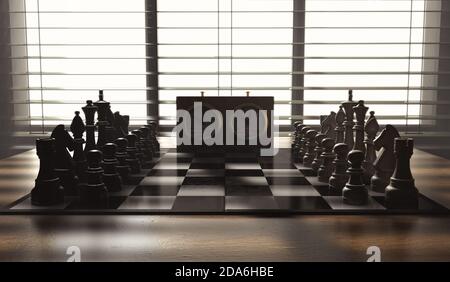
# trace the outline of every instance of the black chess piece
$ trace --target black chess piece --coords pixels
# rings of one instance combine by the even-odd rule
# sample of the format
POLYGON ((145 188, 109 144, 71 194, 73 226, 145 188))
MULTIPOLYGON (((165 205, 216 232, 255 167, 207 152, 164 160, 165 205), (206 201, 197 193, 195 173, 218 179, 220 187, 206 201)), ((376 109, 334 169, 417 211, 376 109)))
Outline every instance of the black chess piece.
POLYGON ((130 120, 130 116, 128 115, 122 115, 123 121, 124 121, 122 125, 123 128, 122 129, 125 134, 125 138, 129 133, 129 128, 130 120))
POLYGON ((348 101, 342 103, 342 106, 345 112, 346 118, 343 124, 345 128, 344 141, 349 147, 349 148, 353 148, 354 142, 353 128, 354 124, 354 113, 353 106, 354 108, 357 104, 357 103, 353 101, 353 91, 349 89, 348 100, 348 101))
POLYGON ((151 129, 150 134, 153 146, 153 151, 155 152, 159 152, 160 150, 160 144, 157 138, 158 134, 158 123, 154 121, 150 121, 147 126, 151 129))
POLYGON ((107 113, 110 106, 110 103, 104 100, 104 97, 103 90, 99 90, 99 100, 94 103, 94 105, 98 108, 97 123, 98 132, 97 141, 97 148, 102 151, 102 147, 107 143, 108 136, 107 135, 107 127, 109 124, 107 120, 107 113))
POLYGON ((87 175, 88 180, 86 185, 80 185, 80 203, 83 208, 96 208, 103 209, 108 207, 108 191, 103 181, 103 176, 102 178, 104 172, 101 166, 102 158, 102 152, 98 150, 92 150, 87 153, 88 166, 87 175))
POLYGON ((293 158, 296 159, 298 158, 300 149, 301 149, 301 141, 303 137, 302 129, 307 126, 303 124, 298 124, 296 128, 294 139, 294 142, 292 152, 293 158))
POLYGON ((84 111, 86 122, 86 144, 84 150, 86 152, 96 149, 95 132, 96 128, 95 123, 95 113, 96 113, 98 109, 95 105, 94 107, 92 100, 88 100, 86 101, 87 105, 81 109, 84 111))
POLYGON ((85 142, 83 138, 83 134, 85 131, 85 126, 83 121, 80 116, 80 112, 76 111, 70 127, 70 129, 73 135, 74 141, 74 148, 73 159, 75 163, 75 171, 80 183, 86 183, 87 179, 86 173, 87 167, 87 162, 85 154, 83 149, 83 145, 85 142))
POLYGON ((45 139, 36 139, 36 149, 40 162, 40 166, 38 175, 35 181, 35 186, 31 192, 31 201, 32 205, 41 206, 47 206, 60 204, 64 203, 64 192, 63 188, 60 184, 60 181, 54 170, 55 156, 55 140, 51 138, 45 139))
POLYGON ((326 134, 320 133, 316 135, 315 140, 316 146, 314 149, 315 157, 312 163, 312 168, 315 173, 317 173, 319 168, 322 163, 321 154, 323 153, 324 149, 322 146, 322 141, 328 136, 324 135, 326 134))
POLYGON ((143 149, 146 162, 147 161, 152 161, 153 157, 153 153, 152 146, 150 138, 150 129, 146 127, 142 127, 138 130, 141 132, 141 140, 143 144, 143 149))
POLYGON ((123 116, 120 115, 120 112, 116 111, 114 114, 114 121, 115 121, 113 126, 114 126, 117 137, 118 138, 123 138, 129 133, 124 131, 125 123, 125 119, 124 121, 123 116))
POLYGON ((336 115, 335 119, 336 125, 335 130, 336 140, 336 144, 342 143, 344 142, 344 138, 345 126, 344 128, 343 123, 345 120, 345 113, 342 106, 339 106, 339 110, 336 115))
POLYGON ((322 146, 324 149, 323 153, 321 155, 322 160, 323 160, 321 165, 318 170, 318 180, 322 182, 328 183, 333 171, 333 161, 335 157, 335 156, 334 152, 333 154, 334 140, 330 138, 325 138, 322 142, 322 146))
POLYGON ((332 111, 329 116, 325 116, 327 117, 321 122, 323 129, 324 127, 324 132, 323 132, 328 138, 335 139, 335 129, 337 125, 336 122, 336 113, 332 111))
POLYGON ((111 143, 116 139, 119 137, 114 126, 115 122, 115 120, 113 112, 111 111, 111 107, 109 104, 106 114, 106 119, 108 123, 105 128, 106 134, 105 132, 106 143, 111 143))
POLYGON ((306 136, 307 132, 312 129, 311 127, 307 126, 305 127, 303 127, 301 131, 301 135, 302 137, 299 143, 298 157, 300 162, 303 162, 304 155, 305 155, 307 151, 307 147, 306 146, 308 138, 306 136))
POLYGON ((75 163, 72 157, 69 152, 74 150, 75 143, 74 140, 66 130, 64 125, 58 125, 52 132, 51 136, 55 141, 55 172, 58 176, 60 180, 61 185, 64 189, 65 195, 75 196, 78 195, 78 178, 75 173, 75 163))
POLYGON ((354 143, 353 150, 357 150, 365 152, 364 138, 365 134, 364 129, 365 121, 365 117, 368 110, 368 109, 369 108, 364 105, 364 101, 360 100, 357 105, 357 106, 352 107, 355 114, 356 120, 356 122, 353 128, 353 129, 355 133, 355 141, 354 143))
POLYGON ((292 136, 291 143, 291 151, 292 153, 297 142, 297 137, 299 133, 298 131, 298 127, 303 123, 299 121, 295 121, 293 125, 293 130, 291 136, 292 136))
POLYGON ((389 185, 390 179, 394 170, 395 165, 394 148, 394 140, 400 136, 397 130, 394 126, 387 124, 385 128, 374 141, 374 146, 375 150, 380 151, 376 160, 374 164, 375 168, 375 173, 371 179, 371 189, 377 192, 384 193, 387 185, 389 185))
POLYGON ((379 125, 375 116, 375 112, 371 110, 370 116, 365 125, 364 129, 366 133, 366 137, 364 142, 366 148, 365 159, 362 165, 364 170, 364 174, 363 178, 365 184, 369 184, 372 177, 375 173, 375 168, 373 164, 376 159, 376 155, 374 147, 374 140, 379 129, 379 125))
POLYGON ((124 183, 128 183, 129 181, 129 176, 131 172, 131 169, 128 163, 128 161, 130 158, 126 150, 128 146, 128 140, 125 138, 117 138, 114 143, 117 145, 117 149, 115 155, 119 163, 116 167, 117 171, 121 177, 121 178, 124 183))
POLYGON ((348 159, 350 166, 347 171, 348 176, 349 174, 349 179, 344 188, 342 192, 343 200, 345 204, 354 205, 364 205, 368 203, 368 191, 363 182, 362 176, 364 171, 361 166, 364 159, 364 152, 357 150, 352 150, 348 155, 348 159))
POLYGON ((147 167, 146 166, 146 161, 147 157, 145 156, 144 151, 145 151, 144 144, 141 139, 142 133, 140 130, 132 130, 132 132, 130 132, 136 136, 135 148, 136 146, 137 151, 135 155, 139 160, 142 167, 143 168, 147 167))
POLYGON ((107 188, 108 192, 119 192, 122 188, 122 182, 120 176, 117 172, 116 166, 119 166, 119 162, 116 156, 117 145, 113 143, 106 143, 103 148, 103 167, 104 171, 103 176, 103 182, 107 188))
POLYGON ((136 148, 136 144, 137 136, 133 134, 129 134, 126 136, 127 142, 128 140, 128 145, 126 149, 128 156, 127 162, 131 169, 131 174, 136 174, 140 173, 141 169, 141 164, 139 160, 136 155, 137 153, 138 155, 138 149, 136 148))
POLYGON ((396 162, 394 173, 390 180, 390 185, 385 188, 385 203, 387 208, 392 209, 418 209, 418 190, 415 186, 415 182, 410 169, 410 159, 413 153, 414 143, 413 139, 409 138, 395 138, 394 151, 396 162))
POLYGON ((314 150, 316 146, 315 143, 315 138, 317 134, 318 134, 316 130, 310 130, 306 133, 307 143, 306 141, 306 146, 307 150, 303 159, 303 165, 306 167, 312 167, 312 163, 314 159, 315 153, 314 155, 314 150))
POLYGON ((344 143, 339 143, 334 146, 333 151, 335 153, 336 157, 333 162, 334 171, 333 171, 332 175, 329 180, 329 190, 331 195, 342 195, 342 191, 346 184, 348 180, 347 168, 348 168, 347 156, 348 152, 348 145, 344 143))

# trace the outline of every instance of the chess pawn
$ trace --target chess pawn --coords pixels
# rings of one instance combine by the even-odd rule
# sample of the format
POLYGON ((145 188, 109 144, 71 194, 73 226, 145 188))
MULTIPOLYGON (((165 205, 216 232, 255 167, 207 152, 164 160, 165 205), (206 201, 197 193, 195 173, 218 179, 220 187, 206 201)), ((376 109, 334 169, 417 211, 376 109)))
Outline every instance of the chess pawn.
POLYGON ((127 161, 129 158, 127 151, 126 153, 126 149, 128 146, 128 140, 125 138, 117 138, 114 143, 118 146, 116 151, 115 156, 119 163, 116 165, 116 169, 124 183, 127 183, 129 179, 129 175, 131 171, 131 169, 127 161))
POLYGON ((344 141, 348 146, 349 144, 349 148, 353 148, 354 142, 353 130, 354 122, 354 113, 353 106, 354 108, 357 104, 357 103, 353 101, 353 91, 349 89, 348 100, 348 101, 342 103, 342 106, 345 112, 345 116, 346 116, 345 120, 343 124, 345 128, 344 141))
POLYGON ((85 142, 83 138, 83 134, 85 131, 85 126, 83 121, 80 116, 80 112, 76 110, 74 119, 72 121, 70 129, 73 135, 74 139, 74 150, 73 159, 75 163, 75 170, 78 177, 80 183, 86 183, 87 179, 86 180, 87 161, 83 149, 83 145, 85 142))
POLYGON ((322 147, 324 148, 324 152, 320 155, 323 161, 321 165, 318 170, 318 179, 321 183, 322 182, 328 183, 333 171, 333 165, 332 163, 335 157, 335 155, 332 151, 334 146, 334 140, 330 138, 325 138, 322 142, 322 147))
POLYGON ((152 161, 153 157, 153 153, 152 148, 150 137, 150 132, 149 128, 145 127, 141 127, 139 130, 141 133, 141 140, 143 144, 144 156, 146 157, 146 161, 152 161))
POLYGON ((142 167, 144 168, 146 163, 146 157, 144 153, 144 145, 141 138, 142 136, 142 135, 141 131, 137 130, 132 130, 132 134, 136 135, 136 140, 135 144, 137 149, 136 156, 138 158, 140 162, 142 167))
POLYGON ((322 146, 322 142, 326 137, 326 135, 322 133, 320 133, 316 135, 315 140, 316 146, 314 149, 315 157, 312 163, 312 169, 317 173, 319 168, 322 163, 321 154, 323 153, 324 149, 322 146))
POLYGON ((385 194, 385 199, 386 207, 390 209, 418 209, 418 191, 415 186, 415 182, 410 169, 410 159, 413 153, 414 141, 410 138, 395 138, 394 152, 396 160, 396 166, 393 175, 390 180, 390 185, 386 187, 385 194))
POLYGON ((303 124, 299 124, 296 128, 295 135, 294 143, 292 153, 294 159, 297 159, 299 155, 299 152, 301 148, 301 141, 303 137, 302 129, 307 126, 303 124))
POLYGON ((331 176, 329 180, 329 190, 331 195, 342 195, 342 191, 346 184, 348 180, 347 170, 348 166, 347 158, 348 150, 348 145, 344 143, 339 143, 334 146, 333 151, 335 153, 336 157, 333 162, 334 167, 334 171, 331 176))
POLYGON ((86 120, 86 144, 84 149, 85 153, 91 150, 92 150, 96 149, 95 132, 95 113, 96 113, 98 109, 95 105, 94 107, 92 100, 88 100, 86 101, 87 105, 81 109, 83 110, 86 120))
POLYGON ((51 138, 46 139, 36 139, 36 149, 40 162, 40 166, 38 175, 35 181, 35 186, 31 192, 31 201, 32 205, 41 206, 47 206, 60 204, 64 202, 64 192, 63 188, 60 184, 60 181, 54 170, 55 148, 55 140, 51 138))
POLYGON ((115 155, 117 147, 117 145, 113 143, 106 143, 103 149, 103 167, 104 171, 103 176, 103 181, 107 188, 108 192, 119 192, 122 188, 122 182, 120 176, 117 172, 116 167, 120 164, 115 155))
POLYGON ((344 137, 345 127, 344 128, 343 123, 345 120, 345 114, 342 106, 339 106, 339 110, 336 115, 335 118, 336 126, 334 130, 335 130, 336 134, 336 144, 345 142, 344 141, 344 137))
POLYGON ((364 174, 363 179, 365 184, 370 184, 371 177, 375 174, 375 168, 373 164, 376 159, 376 155, 374 147, 374 140, 379 129, 379 125, 375 116, 375 112, 371 110, 370 116, 366 123, 365 127, 366 137, 364 143, 366 148, 365 159, 363 162, 362 166, 364 170, 364 174))
POLYGON ((368 200, 368 191, 365 186, 362 179, 363 174, 363 170, 361 166, 364 159, 364 152, 357 150, 352 150, 348 155, 348 159, 350 166, 347 171, 348 176, 349 174, 349 179, 344 188, 342 192, 343 200, 345 204, 354 205, 363 205, 367 204, 368 200))
POLYGON ((88 208, 108 208, 108 191, 103 181, 103 176, 102 178, 104 172, 101 166, 102 156, 102 152, 98 150, 90 150, 87 155, 88 162, 87 179, 87 185, 80 185, 80 202, 83 207, 88 208))
POLYGON ((314 159, 315 139, 316 135, 318 134, 316 130, 310 130, 306 133, 307 143, 306 141, 306 146, 307 150, 303 159, 303 163, 305 167, 311 167, 314 159))
POLYGON ((138 152, 138 148, 137 150, 136 145, 137 136, 133 134, 130 134, 126 136, 126 138, 128 142, 128 146, 126 150, 128 157, 127 162, 131 169, 131 174, 136 174, 140 173, 141 169, 141 164, 137 156, 138 152))
POLYGON ((302 128, 301 133, 302 138, 301 139, 299 145, 298 157, 300 162, 303 162, 303 158, 306 153, 307 149, 306 145, 308 138, 307 140, 306 133, 313 128, 307 126, 302 128))

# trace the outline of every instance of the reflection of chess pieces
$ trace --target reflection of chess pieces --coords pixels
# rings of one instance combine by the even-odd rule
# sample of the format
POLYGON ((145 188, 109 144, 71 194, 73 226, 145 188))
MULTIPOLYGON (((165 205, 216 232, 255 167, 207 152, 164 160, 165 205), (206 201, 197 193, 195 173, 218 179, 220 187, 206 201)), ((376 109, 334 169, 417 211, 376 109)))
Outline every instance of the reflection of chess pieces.
POLYGON ((335 195, 341 195, 344 187, 348 180, 347 170, 348 164, 347 159, 348 149, 348 145, 344 143, 339 143, 334 146, 333 150, 336 156, 336 157, 333 161, 334 170, 329 180, 329 186, 330 194, 335 195))
POLYGON ((345 142, 344 141, 344 137, 345 127, 344 128, 343 123, 345 120, 345 114, 342 106, 339 106, 339 110, 335 118, 336 126, 334 130, 335 130, 336 134, 336 144, 345 142))
POLYGON ((418 209, 418 191, 415 186, 415 182, 410 169, 410 159, 413 153, 414 143, 413 139, 409 138, 396 138, 395 141, 394 150, 396 161, 396 166, 393 175, 390 180, 390 184, 387 188, 386 186, 385 195, 386 208, 397 209, 418 209))
POLYGON ((80 185, 80 202, 83 207, 88 208, 108 208, 108 192, 102 177, 104 172, 101 166, 102 156, 102 152, 98 150, 92 150, 87 153, 88 164, 87 177, 87 185, 80 185))
POLYGON ((129 178, 129 175, 131 171, 131 169, 127 161, 129 158, 128 154, 126 151, 126 149, 128 145, 128 140, 125 138, 117 138, 114 143, 117 145, 117 149, 115 155, 119 163, 116 166, 117 171, 121 177, 122 181, 127 182, 129 178))
POLYGON ((333 165, 332 163, 335 157, 335 156, 334 152, 333 154, 334 140, 330 138, 325 138, 322 142, 322 146, 324 149, 323 153, 321 155, 322 163, 319 168, 318 171, 318 180, 321 182, 328 183, 333 171, 333 165))
POLYGON ((99 100, 94 103, 95 107, 96 105, 98 109, 97 124, 98 130, 97 147, 97 148, 102 149, 103 145, 105 145, 107 141, 108 138, 107 133, 107 127, 109 124, 107 120, 107 113, 110 106, 109 102, 104 101, 103 90, 99 90, 99 100))
POLYGON ((116 157, 117 144, 111 143, 106 143, 103 149, 103 170, 104 168, 103 177, 103 181, 109 192, 115 192, 120 191, 122 186, 121 179, 118 173, 116 167, 120 164, 116 157))
POLYGON ((322 146, 322 142, 326 137, 326 135, 322 133, 320 133, 316 135, 315 140, 316 146, 314 149, 315 157, 312 163, 312 169, 313 169, 315 173, 317 173, 319 168, 322 163, 321 154, 323 153, 324 149, 322 146))
POLYGON ((353 92, 354 91, 350 90, 349 91, 348 101, 342 103, 342 106, 345 112, 346 118, 343 124, 345 128, 344 141, 349 147, 349 148, 353 148, 354 142, 353 130, 354 122, 354 112, 353 107, 357 105, 357 103, 353 101, 353 92))
POLYGON ((86 120, 86 143, 84 151, 87 152, 96 149, 95 134, 95 113, 96 113, 98 109, 95 105, 94 107, 92 100, 88 100, 86 101, 87 105, 81 109, 83 110, 86 120))
POLYGON ((370 178, 375 174, 375 169, 373 164, 376 159, 376 155, 373 142, 379 129, 379 125, 375 116, 374 117, 375 112, 371 110, 370 116, 365 125, 364 129, 366 133, 366 137, 364 143, 366 148, 365 159, 362 165, 364 170, 364 174, 363 178, 365 184, 370 184, 370 178))
POLYGON ((306 134, 307 141, 306 144, 306 152, 303 159, 303 165, 306 167, 311 167, 314 159, 315 139, 317 132, 316 130, 309 130, 306 134))
POLYGON ((85 154, 83 150, 83 145, 85 142, 83 138, 83 134, 85 131, 85 126, 83 121, 80 116, 80 112, 76 110, 74 119, 72 121, 70 128, 74 138, 74 148, 73 159, 75 163, 75 167, 76 175, 78 176, 80 183, 86 183, 87 180, 86 175, 87 166, 87 162, 85 154))
POLYGON ((50 138, 48 139, 36 139, 36 149, 40 162, 40 166, 38 175, 35 181, 35 186, 31 192, 31 199, 32 205, 43 206, 47 206, 60 204, 64 202, 64 191, 57 176, 54 171, 55 148, 54 146, 55 140, 50 138))
POLYGON ((365 117, 368 110, 368 109, 369 108, 364 105, 364 101, 360 100, 357 106, 353 107, 353 111, 354 111, 356 118, 356 123, 353 128, 353 129, 355 133, 355 140, 353 148, 353 150, 357 150, 362 151, 365 153, 364 138, 364 131, 365 117))
POLYGON ((348 159, 350 166, 347 171, 348 176, 349 174, 349 179, 342 192, 343 199, 344 203, 351 205, 363 205, 367 204, 368 200, 368 191, 365 186, 362 180, 363 172, 361 165, 364 158, 364 152, 357 150, 352 150, 348 155, 348 159))

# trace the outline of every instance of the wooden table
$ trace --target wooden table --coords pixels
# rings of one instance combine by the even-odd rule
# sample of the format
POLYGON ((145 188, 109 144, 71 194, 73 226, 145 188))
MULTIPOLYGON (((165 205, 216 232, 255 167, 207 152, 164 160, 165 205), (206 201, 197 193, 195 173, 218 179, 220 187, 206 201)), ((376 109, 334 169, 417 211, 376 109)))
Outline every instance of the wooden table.
MULTIPOLYGON (((367 259, 366 251, 369 246, 381 247, 383 261, 450 261, 450 216, 388 216, 384 215, 358 216, 315 215, 283 217, 230 216, 10 216, 0 216, 0 261, 63 261, 67 260, 66 249, 70 246, 77 246, 81 248, 82 261, 208 261, 363 261, 367 259)), ((412 170, 418 187, 422 193, 436 200, 441 204, 450 207, 450 161, 421 151, 416 150, 412 160, 412 170)), ((33 150, 0 161, 0 206, 4 206, 29 192, 33 185, 38 169, 38 160, 33 150)))

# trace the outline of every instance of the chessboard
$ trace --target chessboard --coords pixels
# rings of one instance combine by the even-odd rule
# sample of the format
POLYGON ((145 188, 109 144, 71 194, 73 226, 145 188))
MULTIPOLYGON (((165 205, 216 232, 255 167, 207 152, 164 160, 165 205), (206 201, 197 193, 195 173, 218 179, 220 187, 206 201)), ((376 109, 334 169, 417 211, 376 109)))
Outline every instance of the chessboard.
MULTIPOLYGON (((212 151, 180 152, 175 149, 161 149, 152 160, 146 164, 140 173, 131 175, 132 182, 123 186, 120 191, 108 193, 108 206, 104 208, 87 208, 80 203, 77 197, 66 196, 63 203, 52 206, 37 206, 31 204, 31 196, 27 195, 11 204, 0 213, 17 214, 175 214, 354 214, 448 214, 448 209, 421 194, 419 196, 419 208, 412 210, 396 210, 386 208, 384 204, 384 194, 371 191, 369 187, 369 202, 364 205, 348 205, 343 202, 341 195, 331 194, 328 183, 320 182, 313 170, 300 163, 290 149, 281 149, 274 157, 262 157, 256 152, 236 153, 218 149, 212 151)), ((421 187, 417 187, 420 193, 421 187)))

